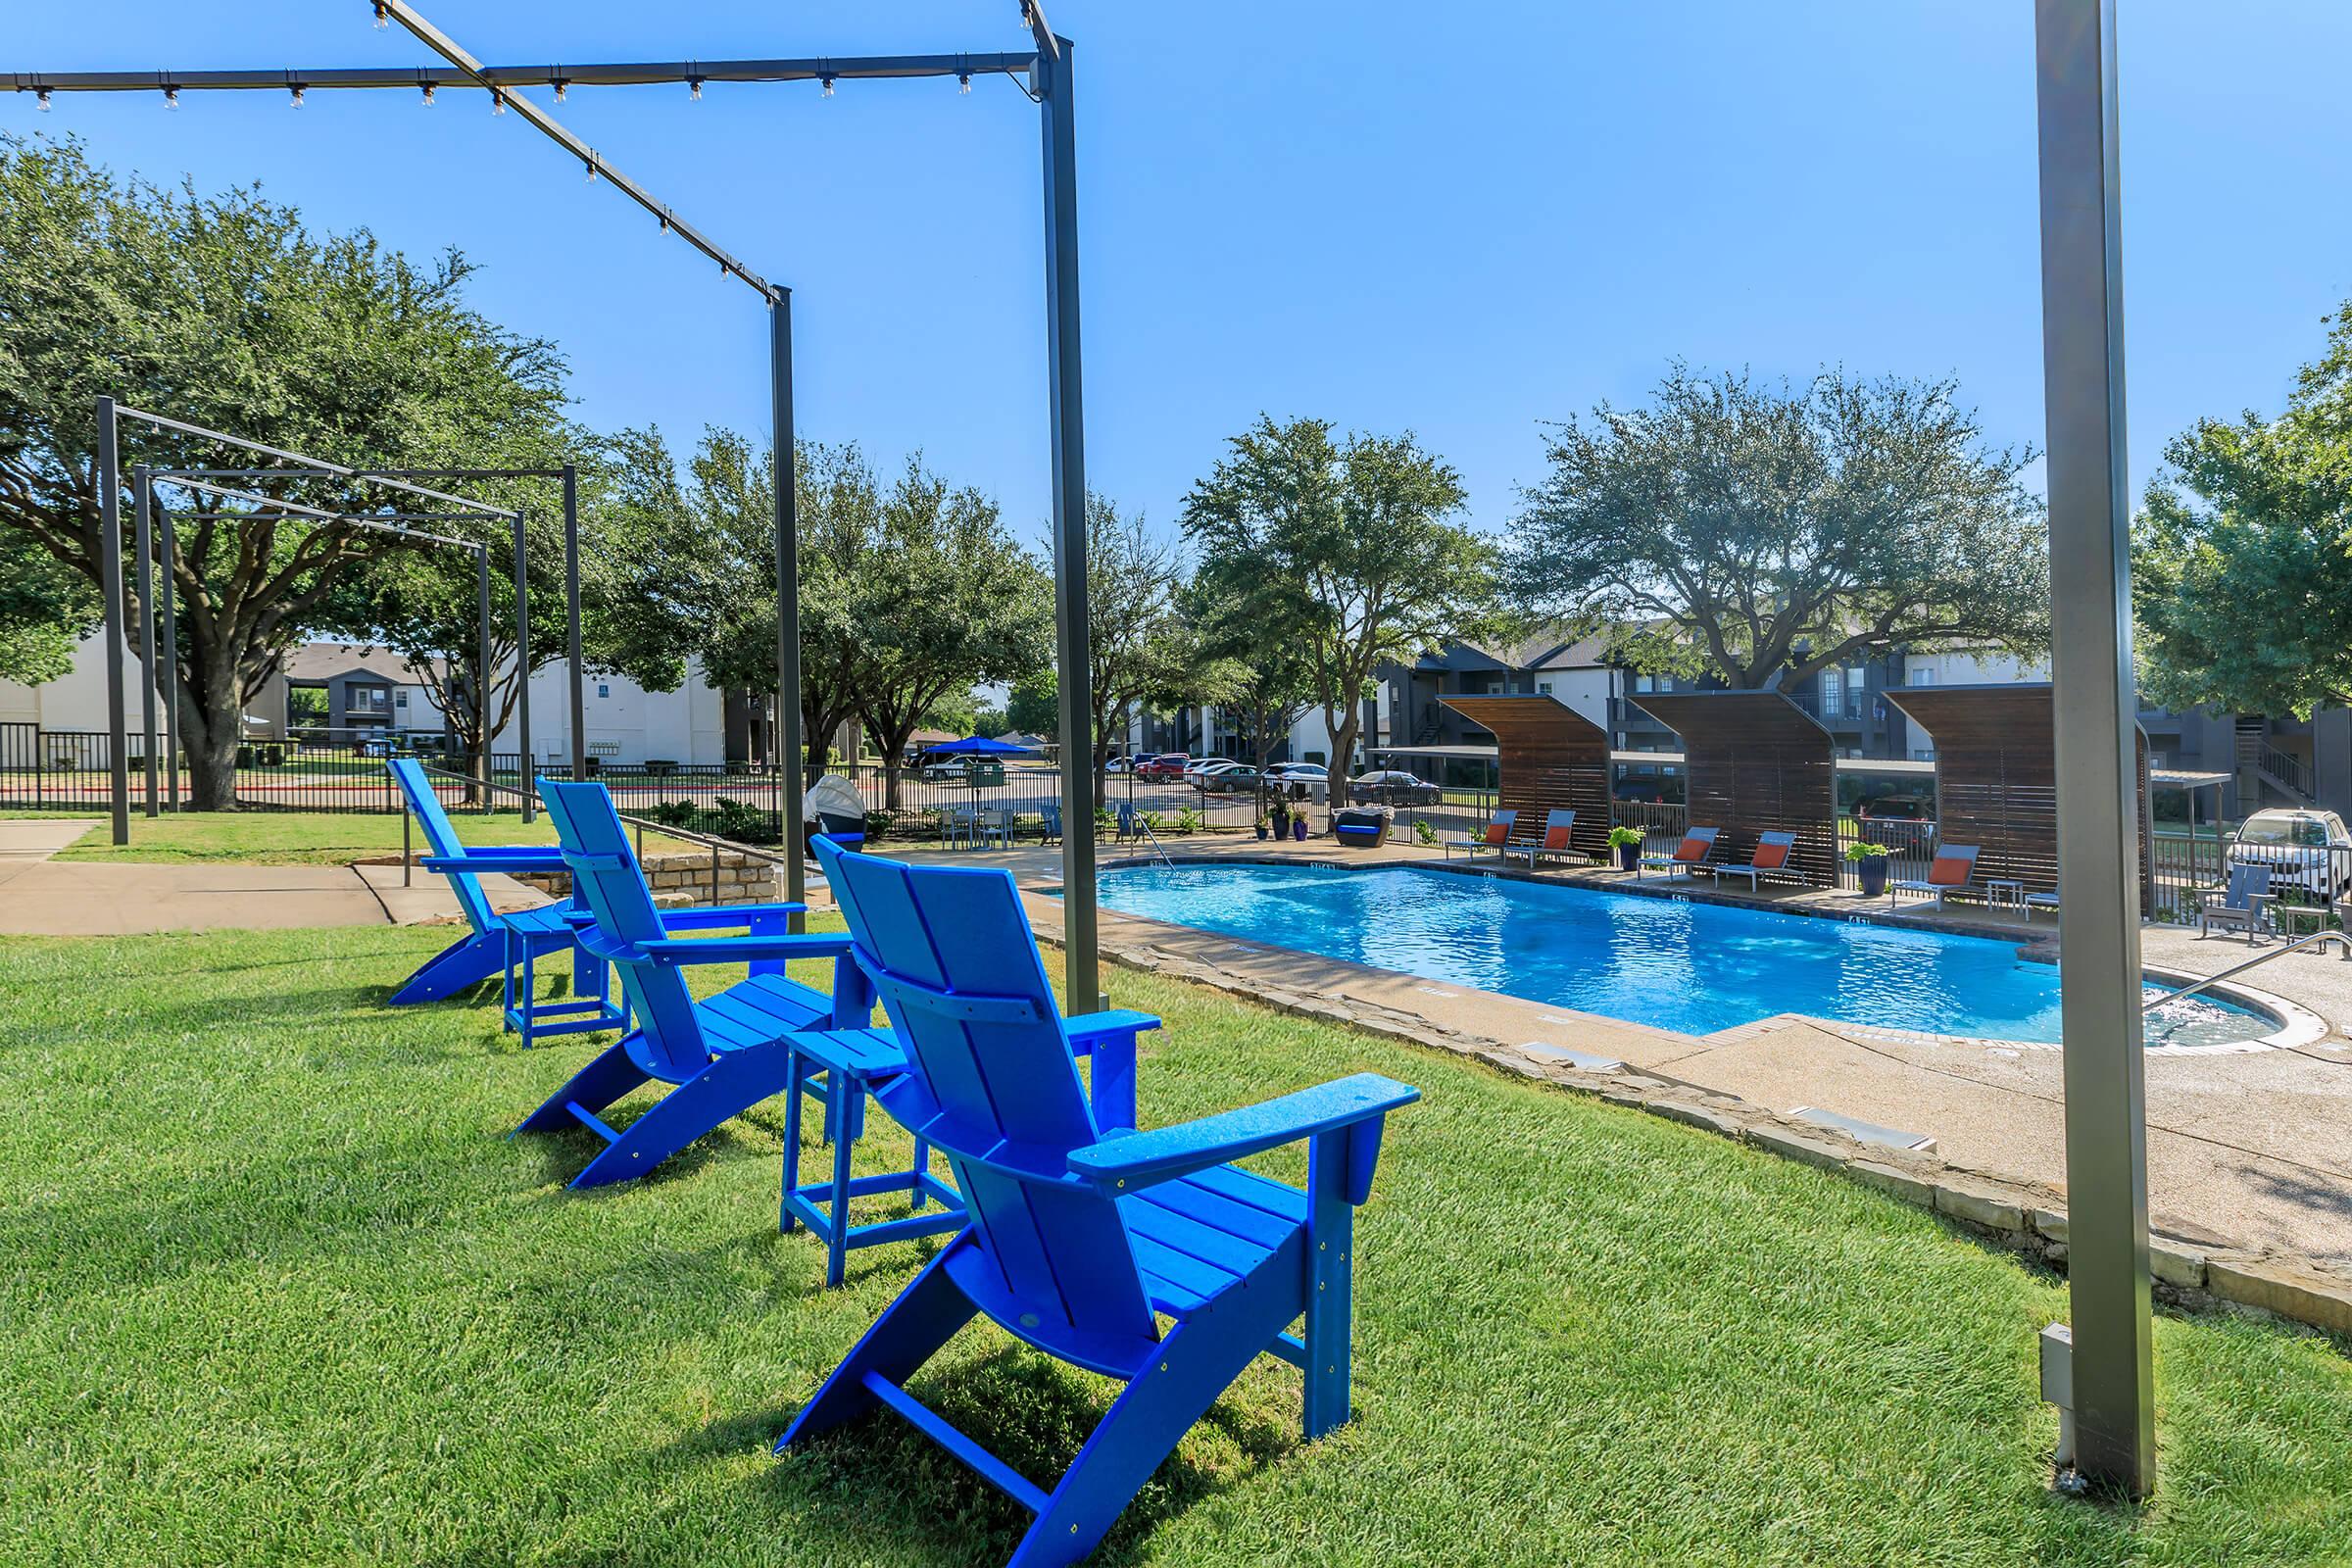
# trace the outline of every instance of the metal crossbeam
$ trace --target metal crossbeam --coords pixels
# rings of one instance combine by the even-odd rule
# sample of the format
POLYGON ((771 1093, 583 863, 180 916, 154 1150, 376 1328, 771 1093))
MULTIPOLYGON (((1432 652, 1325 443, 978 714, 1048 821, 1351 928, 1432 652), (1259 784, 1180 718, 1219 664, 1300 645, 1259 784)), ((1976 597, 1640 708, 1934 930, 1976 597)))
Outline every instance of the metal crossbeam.
POLYGON ((461 90, 599 87, 875 79, 915 79, 991 74, 1023 75, 1036 67, 1038 54, 994 52, 859 57, 824 57, 582 64, 357 68, 335 67, 243 70, 71 72, 18 72, 0 78, 16 92, 244 91, 420 90, 424 87, 461 90))

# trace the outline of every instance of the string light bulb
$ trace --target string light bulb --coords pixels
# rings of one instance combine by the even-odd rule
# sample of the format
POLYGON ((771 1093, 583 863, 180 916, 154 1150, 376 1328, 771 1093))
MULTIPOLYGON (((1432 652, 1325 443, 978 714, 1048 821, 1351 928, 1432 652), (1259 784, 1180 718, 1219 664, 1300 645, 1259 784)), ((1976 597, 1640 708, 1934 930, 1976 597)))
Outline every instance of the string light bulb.
POLYGON ((588 160, 585 165, 586 172, 585 178, 586 182, 591 183, 596 182, 599 176, 599 170, 594 160, 588 160))
POLYGON ((703 78, 692 76, 689 80, 690 92, 690 100, 698 102, 702 101, 704 96, 704 85, 703 78))
POLYGON ((558 104, 564 104, 567 100, 568 81, 559 77, 552 84, 554 88, 554 101, 558 104))
POLYGON ((176 111, 179 107, 179 94, 177 86, 166 86, 164 92, 166 109, 170 111, 176 111))
POLYGON ((503 116, 509 112, 504 92, 494 89, 493 94, 493 116, 503 116))
POLYGON ((422 84, 420 90, 422 107, 432 108, 436 100, 436 85, 428 80, 422 84))
POLYGON ((297 110, 304 109, 306 100, 306 87, 301 84, 295 84, 290 89, 290 107, 297 110))
POLYGON ((52 99, 51 90, 46 87, 36 88, 36 109, 41 112, 49 112, 52 108, 52 99))
POLYGON ((829 74, 820 76, 821 92, 822 97, 830 98, 835 95, 835 76, 829 74))
POLYGON ((389 14, 386 6, 379 0, 373 7, 373 27, 378 30, 387 29, 389 23, 389 14))

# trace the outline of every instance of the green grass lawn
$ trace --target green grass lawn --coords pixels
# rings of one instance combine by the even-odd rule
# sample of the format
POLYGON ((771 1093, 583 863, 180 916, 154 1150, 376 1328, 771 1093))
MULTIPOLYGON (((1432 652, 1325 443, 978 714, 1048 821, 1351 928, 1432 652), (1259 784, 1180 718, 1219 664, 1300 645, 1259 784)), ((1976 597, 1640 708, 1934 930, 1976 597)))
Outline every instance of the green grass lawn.
MULTIPOLYGON (((779 1109, 756 1110, 642 1185, 573 1196, 561 1187, 593 1147, 587 1134, 508 1142, 505 1132, 592 1049, 576 1040, 519 1054, 480 1003, 386 1011, 381 999, 447 933, 372 929, 136 939, 0 940, 0 1043, 17 1088, 0 1129, 0 1560, 12 1564, 989 1564, 1003 1561, 1026 1517, 887 1413, 783 1462, 767 1450, 788 1418, 928 1253, 929 1243, 854 1252, 848 1288, 824 1292, 818 1244, 775 1233, 779 1109)), ((1357 1423, 1311 1448, 1298 1443, 1298 1379, 1262 1357, 1146 1488, 1097 1560, 1116 1564, 2291 1564, 2352 1561, 2352 1365, 2330 1340, 2253 1319, 2165 1318, 2158 1327, 2162 1491, 2141 1510, 2066 1501, 2046 1490, 2054 1418, 2035 1398, 2034 1331, 2066 1310, 2059 1285, 1873 1192, 1701 1133, 1156 978, 1111 972, 1117 1002, 1166 1015, 1142 1076, 1146 1124, 1189 1117, 1365 1067, 1414 1081, 1428 1098, 1392 1121, 1376 1194, 1359 1226, 1357 1423)), ((1043 1482, 1073 1455, 1110 1385, 1051 1364, 981 1325, 915 1380, 915 1392, 1043 1482)), ((862 1156, 875 1169, 905 1150, 880 1116, 862 1156)))
MULTIPOLYGON (((255 810, 228 812, 186 812, 149 817, 134 813, 130 819, 130 843, 115 847, 103 821, 56 858, 61 859, 154 862, 232 862, 266 864, 339 864, 401 852, 403 817, 389 813, 340 813, 255 810)), ((543 815, 526 827, 516 811, 456 817, 457 832, 468 845, 555 844, 555 834, 543 815)), ((692 844, 649 832, 644 841, 647 854, 697 850, 692 844)), ((418 854, 427 853, 421 833, 415 833, 412 845, 418 854)), ((102 806, 91 814, 104 817, 102 806)))

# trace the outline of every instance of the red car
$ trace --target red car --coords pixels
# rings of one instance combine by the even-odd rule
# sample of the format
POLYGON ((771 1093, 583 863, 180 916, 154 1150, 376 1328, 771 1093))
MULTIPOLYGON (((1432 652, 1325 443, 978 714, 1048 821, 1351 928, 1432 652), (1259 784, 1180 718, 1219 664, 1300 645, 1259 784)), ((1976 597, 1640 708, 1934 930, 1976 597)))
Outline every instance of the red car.
POLYGON ((1183 753, 1170 753, 1151 758, 1137 764, 1135 771, 1137 778, 1164 781, 1181 779, 1194 759, 1183 753))

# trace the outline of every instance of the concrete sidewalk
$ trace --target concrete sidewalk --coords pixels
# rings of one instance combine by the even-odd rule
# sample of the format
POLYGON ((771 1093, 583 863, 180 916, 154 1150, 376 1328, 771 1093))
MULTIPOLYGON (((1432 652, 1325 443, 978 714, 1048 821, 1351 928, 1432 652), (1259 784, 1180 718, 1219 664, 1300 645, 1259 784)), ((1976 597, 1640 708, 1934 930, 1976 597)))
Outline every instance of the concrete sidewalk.
MULTIPOLYGON (((119 936, 173 931, 263 930, 453 922, 465 918, 444 878, 419 871, 404 889, 399 865, 327 866, 65 861, 31 857, 0 858, 0 935, 119 936)), ((501 912, 543 905, 547 897, 501 875, 481 879, 494 908, 501 912)), ((11 822, 0 828, 67 828, 70 824, 11 822)), ((2 847, 17 835, 0 836, 2 847)))

